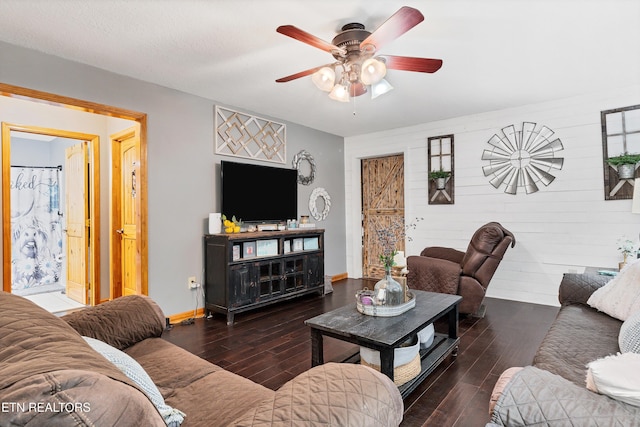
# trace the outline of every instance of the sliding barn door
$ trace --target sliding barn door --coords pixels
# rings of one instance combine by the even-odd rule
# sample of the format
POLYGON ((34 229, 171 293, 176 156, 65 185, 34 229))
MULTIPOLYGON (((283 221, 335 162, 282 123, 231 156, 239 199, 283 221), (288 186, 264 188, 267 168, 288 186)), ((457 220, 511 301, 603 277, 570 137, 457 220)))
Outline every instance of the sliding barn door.
POLYGON ((385 157, 363 159, 361 164, 362 186, 363 250, 363 278, 382 278, 384 274, 384 268, 380 262, 379 255, 394 249, 401 251, 405 250, 404 197, 404 158, 402 154, 385 157))

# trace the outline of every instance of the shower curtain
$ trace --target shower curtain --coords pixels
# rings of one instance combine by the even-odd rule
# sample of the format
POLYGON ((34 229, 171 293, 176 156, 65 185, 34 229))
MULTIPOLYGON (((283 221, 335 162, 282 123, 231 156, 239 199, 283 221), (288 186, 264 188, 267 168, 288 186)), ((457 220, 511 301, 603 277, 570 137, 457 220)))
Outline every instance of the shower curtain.
POLYGON ((22 294, 64 289, 64 285, 58 282, 61 276, 63 253, 62 230, 60 206, 60 175, 61 167, 33 167, 11 166, 11 213, 12 247, 12 291, 22 294))

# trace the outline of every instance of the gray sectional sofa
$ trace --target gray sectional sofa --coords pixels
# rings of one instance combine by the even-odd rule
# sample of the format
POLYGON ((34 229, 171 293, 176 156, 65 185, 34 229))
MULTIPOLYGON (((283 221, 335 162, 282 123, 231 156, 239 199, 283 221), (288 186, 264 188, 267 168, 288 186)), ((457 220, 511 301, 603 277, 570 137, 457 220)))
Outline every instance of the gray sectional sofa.
POLYGON ((623 322, 588 306, 587 301, 593 292, 607 283, 612 278, 595 274, 564 274, 559 291, 560 311, 536 353, 532 366, 507 370, 497 382, 490 408, 491 423, 487 426, 640 426, 640 408, 589 390, 585 386, 588 363, 619 352, 618 336, 623 322))

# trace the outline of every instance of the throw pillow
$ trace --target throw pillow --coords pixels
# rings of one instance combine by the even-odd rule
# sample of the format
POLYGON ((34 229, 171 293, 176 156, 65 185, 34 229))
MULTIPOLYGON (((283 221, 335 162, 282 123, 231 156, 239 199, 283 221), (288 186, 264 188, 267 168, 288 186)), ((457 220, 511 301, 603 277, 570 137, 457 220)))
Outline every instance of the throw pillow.
POLYGON ((588 389, 597 393, 603 394, 620 401, 635 406, 640 406, 640 354, 634 353, 624 353, 599 359, 588 364, 586 383, 588 389))
POLYGON ((625 320, 620 329, 618 341, 621 352, 625 353, 629 352, 640 353, 640 310, 634 313, 625 320))
POLYGON ((587 302, 588 305, 615 318, 624 321, 633 313, 640 310, 640 262, 635 260, 622 269, 619 274, 602 287, 596 290, 590 297, 587 302))
POLYGON ((170 406, 165 404, 164 399, 160 392, 147 373, 137 361, 125 353, 99 340, 90 337, 82 336, 85 340, 92 348, 103 356, 112 363, 141 388, 158 410, 168 427, 178 427, 183 421, 186 414, 170 406))

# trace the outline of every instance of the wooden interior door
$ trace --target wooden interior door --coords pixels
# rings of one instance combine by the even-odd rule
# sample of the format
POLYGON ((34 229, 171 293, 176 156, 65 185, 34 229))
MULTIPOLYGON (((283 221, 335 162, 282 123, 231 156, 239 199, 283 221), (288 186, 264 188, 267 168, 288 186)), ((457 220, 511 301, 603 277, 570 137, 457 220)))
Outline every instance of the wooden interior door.
POLYGON ((134 127, 112 136, 114 156, 114 175, 118 190, 115 194, 118 200, 114 205, 114 223, 116 233, 120 240, 115 251, 113 270, 114 279, 118 284, 114 297, 138 294, 143 294, 141 275, 140 223, 140 200, 141 196, 140 179, 140 137, 136 127, 134 127))
POLYGON ((393 250, 404 251, 405 247, 404 196, 404 156, 401 154, 392 156, 364 159, 361 163, 363 238, 363 278, 380 278, 384 276, 384 268, 379 259, 380 254, 393 250))
POLYGON ((87 189, 88 185, 88 159, 87 142, 82 142, 65 149, 65 201, 66 241, 66 264, 67 272, 66 293, 68 297, 83 304, 88 304, 89 252, 90 219, 88 215, 87 189))

